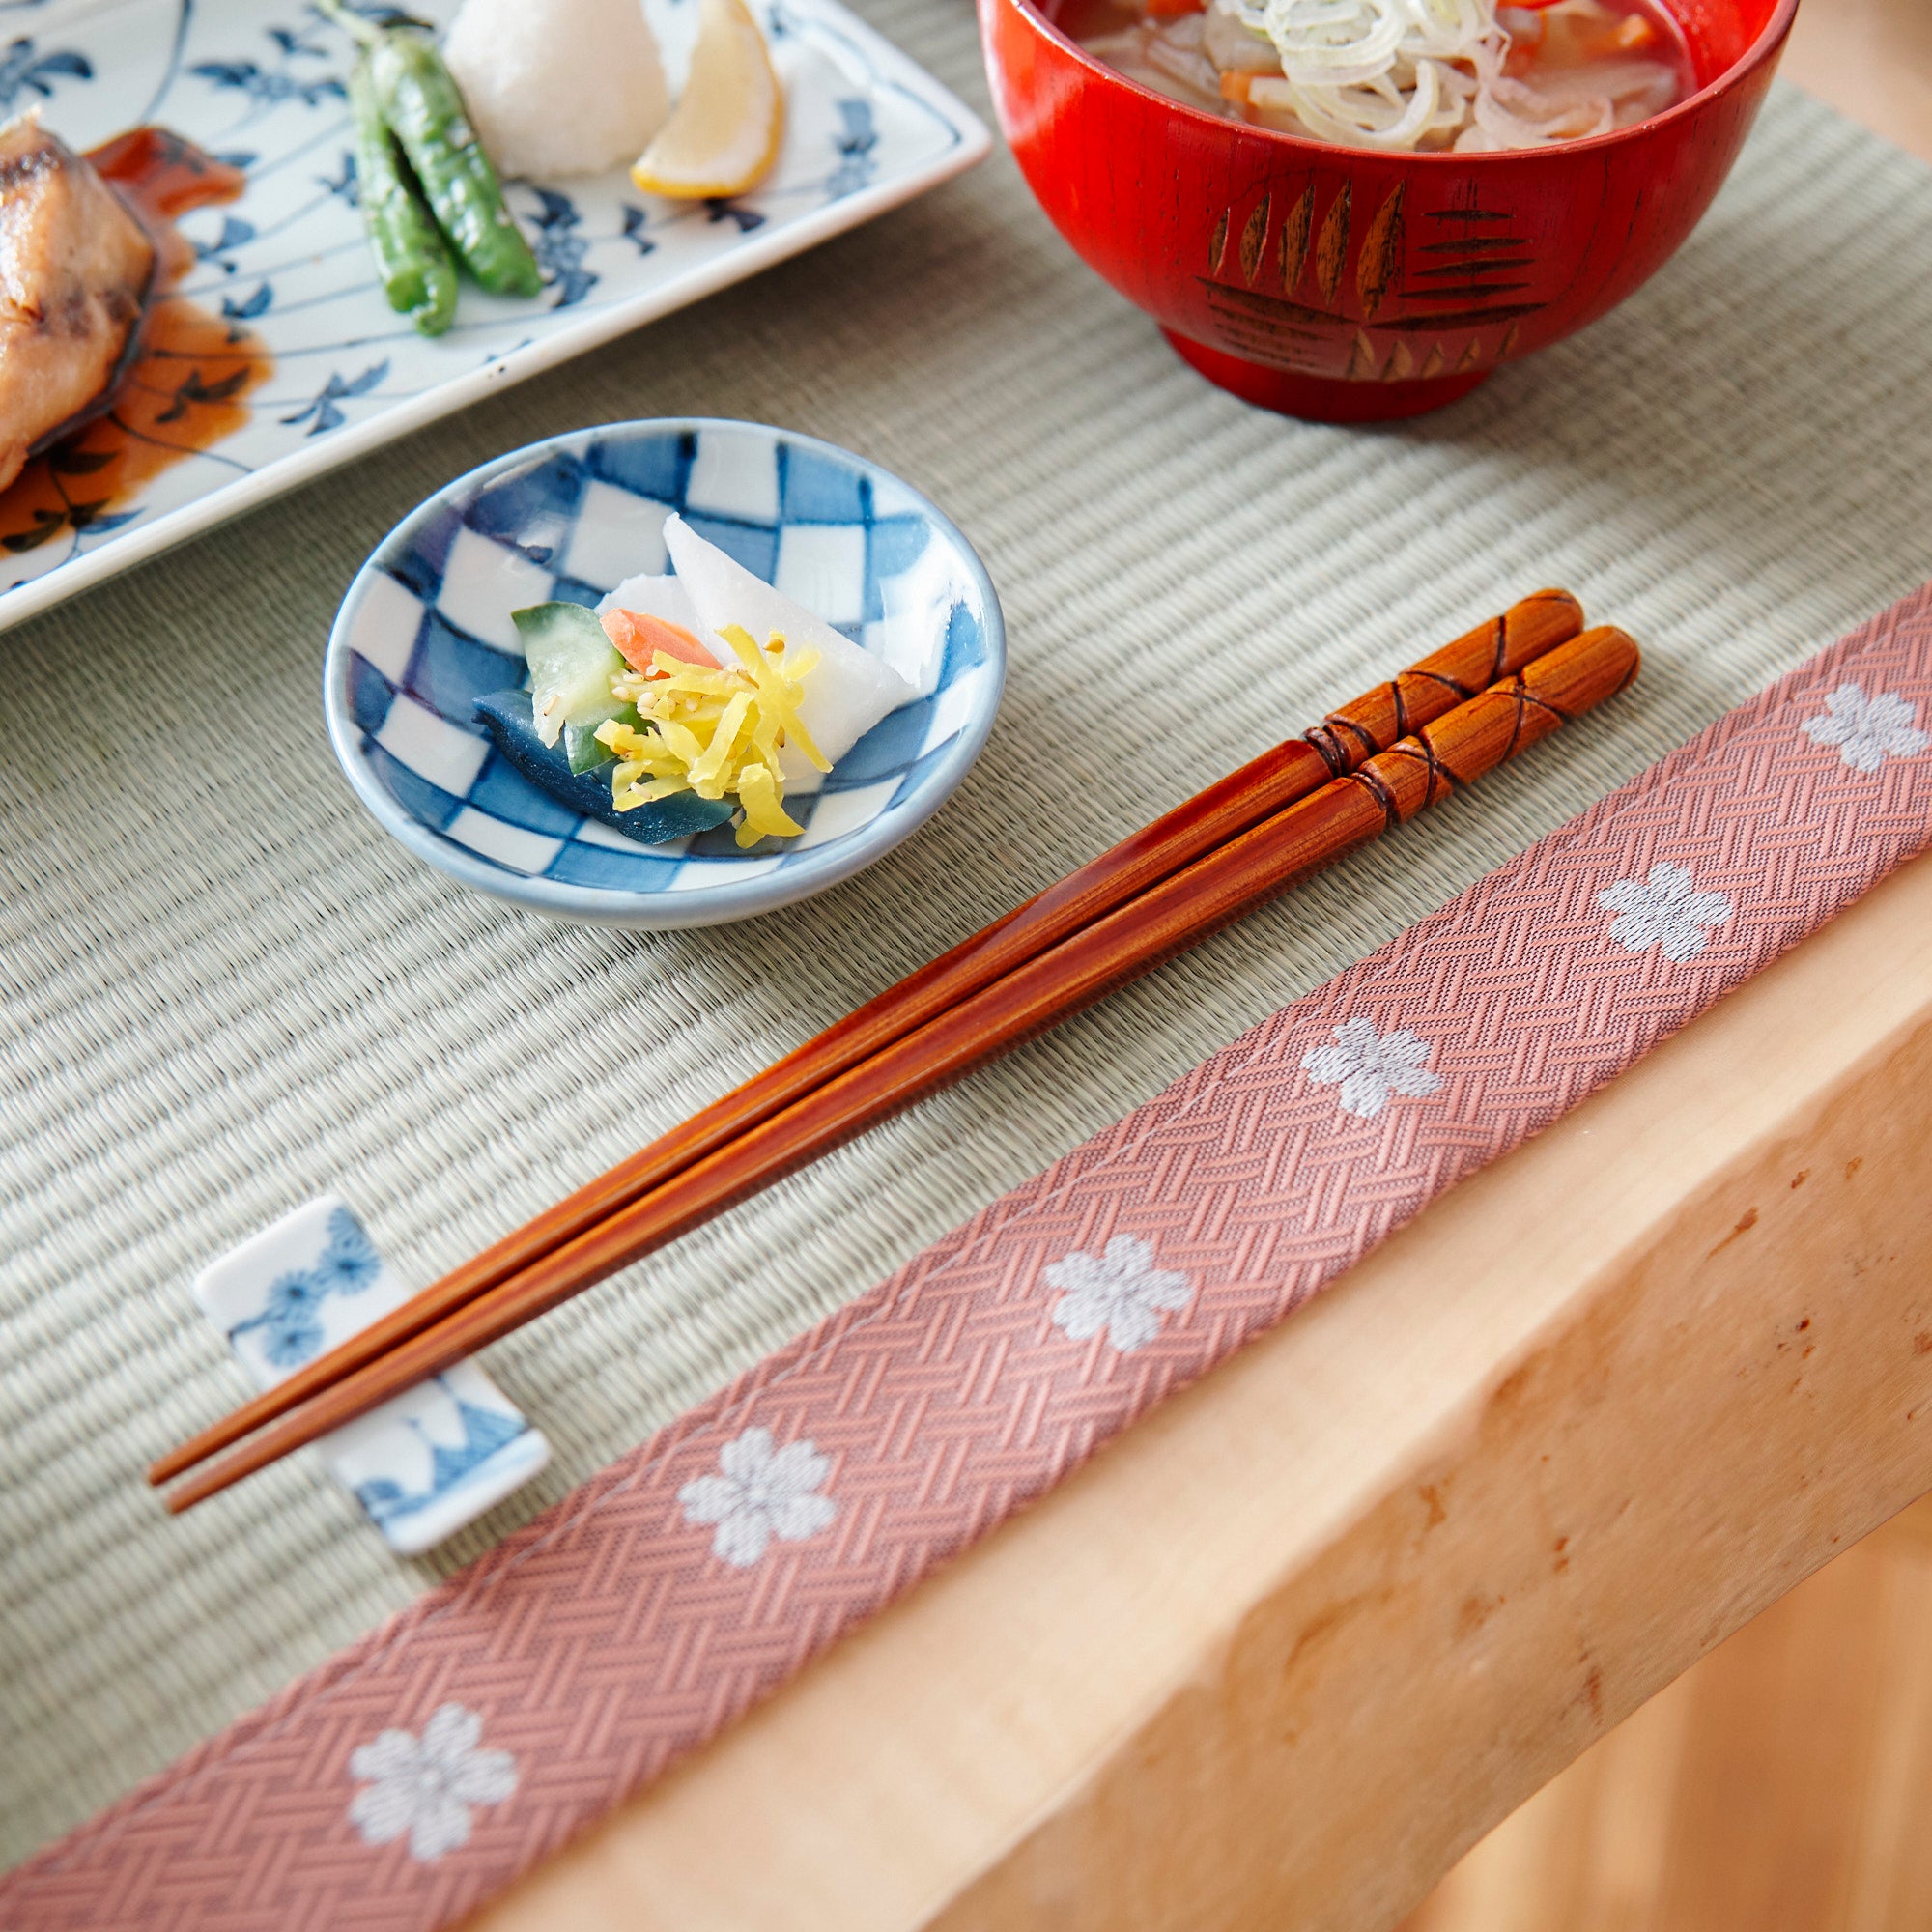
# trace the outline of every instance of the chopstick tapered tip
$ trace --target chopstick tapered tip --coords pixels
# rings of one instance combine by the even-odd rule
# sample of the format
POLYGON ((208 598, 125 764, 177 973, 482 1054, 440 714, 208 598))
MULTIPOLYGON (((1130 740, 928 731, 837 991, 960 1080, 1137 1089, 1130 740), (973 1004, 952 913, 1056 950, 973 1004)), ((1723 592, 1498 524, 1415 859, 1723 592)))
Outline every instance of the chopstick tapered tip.
POLYGON ((162 1506, 169 1516, 179 1516, 249 1473, 255 1464, 230 1456, 208 1464, 161 1493, 162 1506))
POLYGON ((151 1463, 147 1471, 147 1481, 151 1486, 158 1488, 184 1474, 247 1434, 250 1427, 259 1426, 254 1404, 248 1404, 221 1421, 170 1450, 151 1463))

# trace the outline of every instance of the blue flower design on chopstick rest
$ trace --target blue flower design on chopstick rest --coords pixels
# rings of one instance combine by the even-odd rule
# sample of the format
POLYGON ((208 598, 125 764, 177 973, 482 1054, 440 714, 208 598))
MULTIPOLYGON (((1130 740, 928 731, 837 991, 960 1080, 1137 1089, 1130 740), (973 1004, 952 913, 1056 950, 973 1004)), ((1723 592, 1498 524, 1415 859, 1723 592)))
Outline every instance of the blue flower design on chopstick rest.
MULTIPOLYGON (((318 1446, 325 1465, 357 1499, 393 1548, 403 1554, 418 1554, 471 1521, 548 1465, 549 1444, 473 1362, 464 1361, 327 1435, 318 1446)), ((353 1210, 339 1197, 326 1196, 289 1214, 212 1264, 194 1283, 195 1301, 219 1329, 257 1386, 264 1388, 407 1300, 409 1290, 384 1262, 353 1210)))
POLYGON ((259 1330, 262 1352, 267 1362, 278 1368, 295 1368, 321 1351, 325 1330, 317 1315, 317 1306, 326 1291, 314 1276, 299 1271, 279 1278, 270 1288, 264 1311, 236 1324, 227 1335, 232 1345, 240 1335, 259 1330))
POLYGON ((345 1206, 334 1206, 327 1221, 327 1245, 314 1266, 283 1273, 270 1284, 265 1308, 227 1330, 232 1345, 241 1334, 257 1331, 265 1360, 279 1368, 294 1368, 321 1351, 326 1333, 319 1310, 327 1295, 358 1293, 378 1278, 383 1264, 360 1223, 345 1206))

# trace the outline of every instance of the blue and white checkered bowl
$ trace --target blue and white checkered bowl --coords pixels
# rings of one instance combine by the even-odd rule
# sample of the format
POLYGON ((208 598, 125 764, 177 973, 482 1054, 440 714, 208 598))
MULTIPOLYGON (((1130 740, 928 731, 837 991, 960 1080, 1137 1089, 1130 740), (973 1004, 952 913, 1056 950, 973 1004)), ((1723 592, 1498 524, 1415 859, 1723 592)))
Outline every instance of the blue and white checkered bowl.
POLYGON ((332 744, 351 783, 381 824, 420 859, 485 894, 566 919, 652 930, 724 923, 782 906, 860 870, 916 830, 956 786, 987 739, 1004 684, 1005 639, 1000 605, 983 565, 956 527, 923 497, 874 463, 811 438, 741 422, 666 418, 574 432, 504 456, 447 485, 392 530, 355 578, 333 627, 325 666, 325 706, 332 744), (785 805, 805 833, 740 854, 729 826, 652 848, 578 814, 525 780, 499 755, 472 713, 476 697, 528 681, 511 611, 553 597, 592 604, 629 575, 667 568, 661 526, 672 510, 752 570, 895 666, 922 696, 887 716, 838 762, 815 794, 787 789, 785 805))

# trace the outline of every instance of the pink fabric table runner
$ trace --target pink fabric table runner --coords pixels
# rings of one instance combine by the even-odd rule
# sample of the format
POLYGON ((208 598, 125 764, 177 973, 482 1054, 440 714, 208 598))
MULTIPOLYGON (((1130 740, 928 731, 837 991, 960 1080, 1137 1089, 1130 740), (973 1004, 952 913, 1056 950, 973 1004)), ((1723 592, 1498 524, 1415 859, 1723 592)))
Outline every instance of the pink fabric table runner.
POLYGON ((1287 1315, 1455 1181, 1534 1134, 1932 839, 1932 585, 1803 667, 1348 972, 1294 1002, 603 1472, 497 1549, 0 1883, 0 1924, 11 1932, 344 1927, 428 1932, 474 1908, 789 1677, 815 1653, 1065 1476, 1117 1431, 1287 1315))

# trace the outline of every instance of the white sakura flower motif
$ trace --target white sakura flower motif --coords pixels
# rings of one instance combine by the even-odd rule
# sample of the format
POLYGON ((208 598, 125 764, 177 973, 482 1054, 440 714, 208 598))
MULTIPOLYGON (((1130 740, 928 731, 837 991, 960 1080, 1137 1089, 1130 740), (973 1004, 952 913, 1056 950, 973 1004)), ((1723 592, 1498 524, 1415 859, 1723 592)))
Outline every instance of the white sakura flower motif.
POLYGON ((678 1494, 687 1523, 717 1525, 711 1550, 719 1559, 744 1569, 760 1561, 772 1538, 802 1542, 828 1527, 838 1516, 838 1504, 818 1492, 829 1474, 832 1462, 808 1439, 799 1439, 777 1451, 768 1429, 752 1425, 721 1449, 720 1473, 695 1479, 683 1485, 678 1494))
POLYGON ((1645 882, 1622 879, 1597 895, 1597 906, 1619 914, 1609 926, 1609 937, 1634 954, 1656 943, 1668 958, 1681 963, 1702 952, 1708 943, 1708 929, 1727 923, 1734 912, 1733 900, 1719 891, 1696 891, 1690 869, 1665 862, 1653 866, 1645 882))
POLYGON ((1819 745, 1838 747, 1842 763, 1867 775, 1877 771, 1888 756, 1909 757, 1925 750, 1932 737, 1916 725, 1917 707, 1895 695, 1882 692, 1868 696, 1859 682, 1846 682, 1828 695, 1826 714, 1803 720, 1800 728, 1819 745))
POLYGON ((1157 1337, 1161 1312, 1182 1309, 1191 1298, 1192 1286, 1184 1273, 1154 1268, 1154 1250, 1150 1242, 1127 1234, 1112 1237, 1100 1258, 1074 1251, 1043 1270, 1048 1285, 1064 1292, 1049 1320, 1072 1339, 1084 1340, 1105 1331, 1110 1345, 1122 1353, 1131 1352, 1157 1337))
POLYGON ((467 1843, 471 1831, 470 1806, 503 1803, 517 1790, 515 1760, 509 1751, 478 1748, 483 1720, 476 1713, 451 1701, 433 1713, 420 1739, 404 1729, 391 1728, 351 1752, 350 1772, 356 1780, 369 1780, 352 1801, 348 1815, 367 1845, 386 1844, 408 1832, 410 1856, 427 1863, 467 1843))
POLYGON ((1422 1098, 1436 1093, 1445 1083, 1426 1065, 1433 1045, 1406 1028, 1381 1034, 1371 1020, 1359 1018, 1344 1022, 1333 1029, 1334 1044, 1310 1049, 1299 1063, 1318 1086, 1340 1086, 1339 1104, 1344 1112, 1368 1120, 1379 1114, 1392 1094, 1422 1098))

